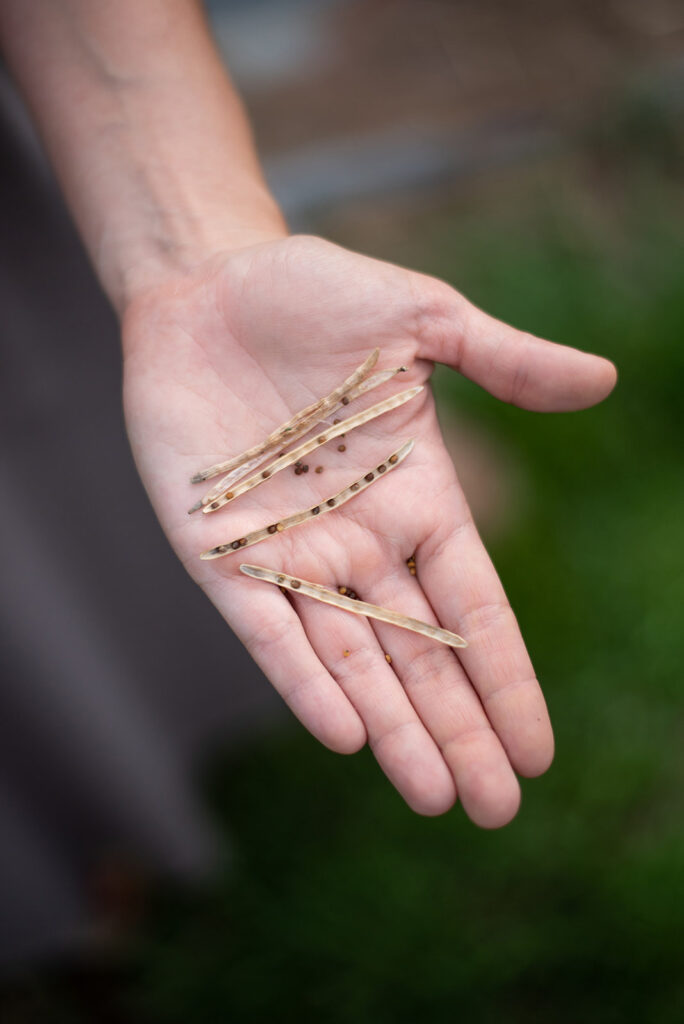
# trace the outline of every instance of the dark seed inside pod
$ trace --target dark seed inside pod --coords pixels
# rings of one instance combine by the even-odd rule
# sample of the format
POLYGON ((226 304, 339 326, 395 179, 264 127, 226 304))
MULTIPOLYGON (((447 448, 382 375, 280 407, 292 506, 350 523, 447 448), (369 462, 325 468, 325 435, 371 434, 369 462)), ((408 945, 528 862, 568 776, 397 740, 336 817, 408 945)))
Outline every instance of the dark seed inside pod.
POLYGON ((354 492, 358 491, 360 486, 358 482, 354 482, 350 487, 350 491, 354 492))
POLYGON ((371 482, 374 478, 374 473, 370 472, 369 473, 365 475, 364 479, 366 480, 364 481, 371 482))
POLYGON ((293 579, 291 582, 291 587, 294 589, 299 589, 301 585, 299 580, 293 579))
POLYGON ((273 524, 268 526, 268 532, 269 534, 273 534, 276 532, 277 528, 275 524, 273 524))
POLYGON ((317 438, 317 444, 321 444, 325 443, 326 439, 324 435, 322 435, 317 438))
POLYGON ((333 419, 333 425, 336 425, 340 423, 342 421, 338 418, 334 418, 336 419, 333 419))
POLYGON ((240 540, 236 540, 231 543, 231 548, 235 550, 236 549, 240 547, 240 540))
POLYGON ((278 584, 282 584, 285 580, 285 576, 281 575, 278 575, 277 580, 278 584))
POLYGON ((398 460, 398 456, 394 453, 388 460, 390 464, 396 464, 398 460))
POLYGON ((317 506, 311 509, 312 516, 313 515, 318 515, 320 512, 320 506, 317 506))
POLYGON ((331 499, 327 499, 326 503, 328 507, 334 507, 336 503, 334 498, 329 498, 331 499))
POLYGON ((245 546, 247 543, 247 539, 245 538, 241 538, 238 543, 240 547, 241 546, 245 546))
POLYGON ((220 554, 224 553, 228 550, 228 546, 226 545, 218 545, 214 550, 215 553, 220 554))
POLYGON ((217 509, 219 507, 219 503, 215 501, 210 504, 212 505, 208 506, 213 510, 217 509))
POLYGON ((262 479, 266 479, 271 475, 269 470, 263 470, 261 474, 262 479))
POLYGON ((345 406, 349 404, 350 400, 348 396, 344 396, 341 400, 341 404, 345 405, 345 406))
POLYGON ((377 471, 379 474, 383 474, 386 470, 386 465, 382 464, 377 467, 377 471))

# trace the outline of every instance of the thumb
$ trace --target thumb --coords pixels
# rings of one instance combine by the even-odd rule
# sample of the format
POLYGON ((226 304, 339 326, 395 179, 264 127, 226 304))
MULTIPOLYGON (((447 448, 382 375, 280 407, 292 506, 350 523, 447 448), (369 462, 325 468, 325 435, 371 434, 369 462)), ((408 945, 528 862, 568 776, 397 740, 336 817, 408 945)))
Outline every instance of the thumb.
POLYGON ((449 365, 502 400, 532 411, 558 412, 582 409, 602 401, 614 388, 617 378, 616 368, 608 359, 547 341, 516 329, 484 313, 447 285, 430 280, 426 290, 423 278, 423 295, 427 289, 429 297, 422 310, 419 355, 427 359, 449 365))

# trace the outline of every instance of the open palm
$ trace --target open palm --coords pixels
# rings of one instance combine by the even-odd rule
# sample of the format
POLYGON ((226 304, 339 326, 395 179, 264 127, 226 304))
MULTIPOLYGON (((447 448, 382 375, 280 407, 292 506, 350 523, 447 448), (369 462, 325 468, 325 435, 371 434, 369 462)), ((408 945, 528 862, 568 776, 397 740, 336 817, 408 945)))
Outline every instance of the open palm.
POLYGON ((615 382, 614 368, 604 360, 530 337, 489 318, 442 282, 348 252, 316 239, 294 237, 271 242, 215 259, 192 275, 139 297, 125 318, 125 411, 135 459, 155 509, 175 551, 298 717, 315 736, 334 750, 352 753, 368 741, 384 771, 411 807, 425 815, 445 812, 458 796, 472 821, 489 828, 505 824, 518 810, 519 788, 516 776, 541 774, 552 760, 553 740, 545 703, 503 588, 479 538, 442 440, 429 387, 408 403, 347 435, 343 453, 334 440, 309 457, 312 472, 296 476, 288 469, 215 514, 188 516, 187 510, 208 486, 187 483, 195 470, 253 445, 301 408, 335 388, 377 346, 381 349, 378 370, 405 364, 409 372, 356 403, 353 410, 428 379, 434 360, 448 363, 502 399, 540 411, 582 408, 603 399, 615 382), (347 585, 363 599, 461 633, 470 645, 459 653, 420 636, 351 615, 244 577, 238 570, 243 559, 330 586, 347 585), (247 552, 204 563, 199 552, 320 502, 378 464, 411 437, 416 445, 404 463, 341 508, 268 540, 247 552), (410 575, 405 560, 416 553, 417 576, 410 575))

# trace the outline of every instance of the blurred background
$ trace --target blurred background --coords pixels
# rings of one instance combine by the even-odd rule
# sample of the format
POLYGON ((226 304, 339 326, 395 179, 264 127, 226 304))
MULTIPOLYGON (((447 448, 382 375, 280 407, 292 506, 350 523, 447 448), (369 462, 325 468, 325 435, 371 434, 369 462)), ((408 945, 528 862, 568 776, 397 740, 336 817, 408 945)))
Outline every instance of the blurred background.
MULTIPOLYGON (((81 938, 87 952, 16 967, 0 992, 0 1016, 9 1021, 253 1022, 277 1018, 344 1024, 439 1024, 446 1021, 679 1024, 684 1018, 684 755, 681 681, 684 592, 684 252, 684 5, 674 0, 214 0, 208 5, 217 39, 251 113, 267 176, 293 227, 446 279, 488 312, 539 335, 609 356, 620 368, 619 388, 604 405, 584 413, 543 418, 499 404, 473 385, 441 369, 435 377, 440 413, 455 464, 519 620, 549 703, 557 739, 557 758, 547 777, 524 783, 520 816, 500 833, 479 832, 458 809, 434 821, 412 815, 365 752, 345 759, 325 751, 271 701, 266 684, 244 663, 250 689, 240 727, 227 734, 233 711, 221 696, 221 660, 212 665, 214 696, 173 687, 178 735, 205 802, 180 783, 170 812, 196 838, 180 860, 215 867, 190 885, 164 884, 123 850, 102 843, 97 870, 89 877, 91 922, 81 938)), ((161 701, 165 691, 148 646, 147 699, 161 701)), ((173 558, 158 539, 160 562, 173 558)))

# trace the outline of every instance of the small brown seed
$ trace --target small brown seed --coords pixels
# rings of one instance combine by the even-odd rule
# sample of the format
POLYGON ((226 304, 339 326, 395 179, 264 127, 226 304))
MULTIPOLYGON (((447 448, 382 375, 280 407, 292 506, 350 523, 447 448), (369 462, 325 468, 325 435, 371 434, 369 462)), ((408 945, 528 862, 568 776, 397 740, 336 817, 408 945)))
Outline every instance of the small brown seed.
POLYGON ((409 571, 412 576, 416 576, 416 568, 414 567, 410 567, 409 571))
POLYGON ((319 474, 323 472, 324 468, 323 466, 317 466, 315 470, 316 473, 319 474))
POLYGON ((347 648, 343 651, 343 655, 345 658, 350 656, 350 652, 347 648))
POLYGON ((232 549, 237 550, 240 546, 240 541, 238 540, 234 540, 231 544, 232 549))
POLYGON ((392 663, 392 659, 391 657, 387 652, 385 655, 385 659, 388 664, 390 664, 392 663))
POLYGON ((232 500, 235 494, 231 491, 227 492, 226 492, 225 496, 226 500, 232 500))
POLYGON ((228 546, 226 545, 219 545, 214 549, 215 553, 224 553, 228 550, 228 546))
POLYGON ((291 582, 291 587, 294 589, 299 589, 301 585, 299 580, 295 579, 294 578, 291 582))
POLYGON ((309 471, 309 467, 308 464, 306 464, 302 466, 302 471, 303 473, 307 473, 309 471))
POLYGON ((324 435, 320 435, 317 439, 317 444, 321 444, 325 443, 326 439, 324 435))
POLYGON ((320 512, 320 506, 315 506, 315 507, 311 509, 311 512, 314 516, 319 514, 320 512))
POLYGON ((350 400, 348 396, 344 396, 341 400, 341 404, 345 405, 345 406, 349 404, 350 400))
POLYGON ((350 491, 354 492, 358 491, 360 486, 358 482, 354 482, 350 487, 350 491))
POLYGON ((377 471, 379 474, 383 474, 386 470, 386 465, 382 464, 377 467, 377 471))
POLYGON ((334 498, 329 498, 331 499, 327 499, 326 503, 328 507, 334 507, 336 503, 334 498))
POLYGON ((389 457, 389 463, 394 465, 395 464, 396 464, 398 460, 398 455, 394 454, 389 457))
POLYGON ((219 502, 215 501, 210 504, 212 505, 208 506, 213 510, 217 509, 219 506, 219 502))
POLYGON ((261 474, 262 479, 266 479, 270 477, 270 475, 271 475, 269 470, 263 470, 261 474))
POLYGON ((269 534, 273 534, 275 533, 277 528, 275 524, 273 524, 268 526, 268 532, 269 534))
POLYGON ((278 575, 277 580, 278 583, 281 584, 285 581, 285 576, 281 574, 282 575, 278 575))
POLYGON ((338 418, 334 418, 336 419, 333 419, 333 425, 336 425, 340 423, 342 421, 338 418))
POLYGON ((369 473, 365 475, 364 479, 368 482, 371 482, 375 477, 374 473, 370 472, 369 473))
POLYGON ((276 526, 276 531, 278 532, 282 532, 284 529, 283 525, 281 523, 277 523, 276 526))
POLYGON ((337 449, 339 452, 343 452, 346 451, 346 445, 342 444, 340 444, 337 449))
POLYGON ((344 586, 338 586, 338 593, 344 596, 347 592, 347 588, 344 586))
POLYGON ((247 539, 243 537, 239 541, 239 546, 246 546, 247 544, 247 539))

